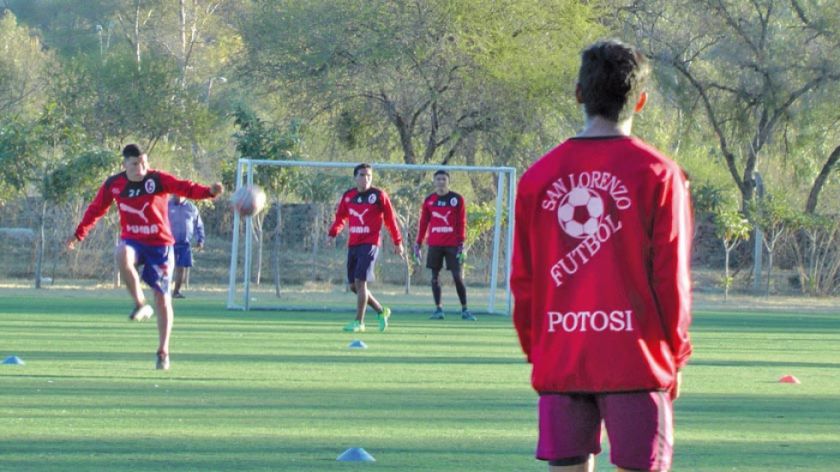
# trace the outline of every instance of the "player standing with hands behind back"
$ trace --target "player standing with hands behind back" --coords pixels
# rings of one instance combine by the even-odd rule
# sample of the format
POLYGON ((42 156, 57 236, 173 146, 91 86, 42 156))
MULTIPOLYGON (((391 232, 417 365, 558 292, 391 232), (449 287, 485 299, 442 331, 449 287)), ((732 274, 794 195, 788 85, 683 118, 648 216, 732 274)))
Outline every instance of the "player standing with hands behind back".
POLYGON ((678 165, 630 134, 634 113, 640 112, 648 99, 643 87, 650 70, 647 59, 636 49, 617 41, 602 41, 583 51, 576 93, 577 100, 584 105, 586 122, 583 132, 559 145, 531 166, 522 177, 517 189, 512 281, 515 304, 513 319, 524 354, 532 365, 532 386, 538 393, 539 436, 536 454, 553 471, 591 471, 600 448, 601 421, 605 423, 610 442, 611 460, 620 470, 669 470, 673 452, 673 401, 679 396, 682 369, 692 352, 688 330, 691 320, 690 248, 693 228, 687 180, 678 165))
POLYGON ((433 175, 435 191, 425 199, 422 206, 417 237, 413 249, 415 259, 420 260, 420 249, 428 232, 428 248, 426 267, 432 270, 431 285, 436 309, 429 319, 440 320, 445 319, 441 298, 441 290, 439 275, 445 259, 447 269, 451 272, 461 306, 461 316, 463 320, 476 321, 476 317, 468 310, 466 290, 462 276, 462 263, 464 259, 464 246, 466 227, 466 202, 461 195, 449 190, 450 176, 446 170, 438 170, 433 175))
POLYGON ((368 305, 378 312, 378 325, 380 331, 385 331, 388 326, 391 310, 381 305, 368 288, 368 282, 374 280, 374 268, 381 242, 380 234, 383 222, 388 230, 395 245, 395 253, 402 257, 404 252, 401 235, 390 200, 386 192, 378 188, 372 187, 373 170, 371 165, 363 163, 354 167, 354 179, 357 185, 345 192, 339 201, 334 221, 328 232, 329 238, 335 238, 347 222, 349 231, 347 266, 347 279, 350 290, 357 294, 357 317, 342 329, 349 332, 365 332, 364 316, 368 305))
POLYGON ((214 198, 223 193, 224 187, 219 181, 208 187, 186 180, 180 180, 169 174, 149 168, 148 157, 136 144, 128 144, 122 151, 124 172, 111 176, 106 180, 89 206, 75 232, 66 241, 67 250, 75 250, 75 244, 82 241, 100 218, 106 214, 114 200, 118 204, 121 232, 121 240, 116 249, 115 256, 123 279, 136 306, 128 318, 133 321, 143 321, 154 315, 154 310, 146 303, 136 266, 143 265, 142 278, 154 291, 159 339, 156 368, 163 370, 169 370, 169 344, 174 315, 170 291, 170 285, 174 266, 173 239, 168 218, 168 195, 174 194, 193 199, 203 199, 214 198))

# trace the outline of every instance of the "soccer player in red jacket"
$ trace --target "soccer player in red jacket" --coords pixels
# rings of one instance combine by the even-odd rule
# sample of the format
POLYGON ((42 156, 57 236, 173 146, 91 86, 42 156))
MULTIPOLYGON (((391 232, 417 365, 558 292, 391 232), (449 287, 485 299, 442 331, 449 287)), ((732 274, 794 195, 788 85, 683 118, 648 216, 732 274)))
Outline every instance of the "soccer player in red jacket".
POLYGON ((134 321, 144 321, 154 315, 154 310, 146 303, 136 266, 143 265, 142 278, 154 291, 159 337, 156 368, 163 370, 169 370, 169 343, 174 315, 170 292, 170 285, 174 266, 173 239, 168 218, 168 198, 171 193, 193 199, 215 198, 224 191, 223 185, 218 182, 209 187, 176 178, 166 173, 149 168, 148 157, 136 144, 128 144, 122 151, 124 172, 109 177, 101 187, 94 199, 89 205, 79 225, 66 242, 67 250, 73 250, 76 243, 82 241, 100 218, 105 215, 114 201, 118 204, 122 239, 116 249, 115 254, 124 282, 136 306, 128 318, 134 321))
POLYGON ((428 248, 426 267, 432 270, 431 287, 436 308, 430 319, 442 321, 445 317, 441 300, 441 290, 439 275, 445 259, 447 269, 451 272, 462 309, 460 314, 463 320, 474 321, 478 319, 468 310, 466 291, 462 276, 462 266, 466 226, 466 203, 463 197, 449 188, 450 176, 446 170, 438 170, 433 175, 435 191, 424 200, 421 211, 417 236, 413 249, 415 259, 420 260, 420 250, 428 232, 428 248))
POLYGON ((535 455, 555 471, 589 471, 594 467, 594 455, 600 452, 601 421, 605 423, 610 442, 611 460, 620 470, 669 470, 673 451, 672 403, 679 394, 682 370, 692 351, 688 330, 690 323, 691 285, 689 267, 692 221, 687 179, 677 164, 630 134, 633 114, 642 110, 647 98, 643 87, 651 69, 647 60, 637 49, 617 41, 601 41, 584 50, 575 97, 584 106, 586 122, 582 132, 551 150, 524 173, 518 185, 511 284, 515 300, 513 318, 523 352, 532 366, 532 387, 538 392, 539 438, 535 455))
POLYGON ((391 310, 381 305, 368 288, 367 283, 374 280, 374 268, 381 242, 380 235, 383 222, 388 230, 395 246, 395 253, 402 257, 404 252, 401 235, 390 200, 385 191, 372 186, 373 171, 371 165, 362 163, 353 168, 356 187, 350 189, 343 194, 338 204, 334 221, 329 230, 328 236, 334 239, 348 222, 349 237, 348 242, 347 277, 350 290, 357 294, 357 317, 342 329, 349 332, 365 332, 364 318, 367 305, 378 312, 378 325, 380 332, 387 329, 391 310))

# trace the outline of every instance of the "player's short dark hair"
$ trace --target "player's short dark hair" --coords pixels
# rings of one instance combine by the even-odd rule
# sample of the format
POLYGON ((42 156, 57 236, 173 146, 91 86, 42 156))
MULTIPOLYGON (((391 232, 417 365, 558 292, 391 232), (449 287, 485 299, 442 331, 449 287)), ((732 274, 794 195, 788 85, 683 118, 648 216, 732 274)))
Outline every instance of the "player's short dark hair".
POLYGON ((362 169, 372 169, 372 165, 365 163, 361 163, 354 167, 354 171, 353 173, 355 178, 358 174, 358 171, 362 169))
POLYGON ((140 147, 136 144, 128 144, 123 148, 122 153, 124 159, 135 157, 139 157, 144 154, 140 147))
POLYGON ((585 111, 588 116, 599 116, 615 122, 620 122, 632 116, 636 104, 650 73, 650 65, 648 59, 636 48, 614 39, 599 41, 582 51, 578 82, 585 111))
POLYGON ((449 179, 451 179, 450 175, 447 170, 441 169, 439 170, 438 170, 434 173, 433 177, 437 177, 439 175, 444 175, 449 179))

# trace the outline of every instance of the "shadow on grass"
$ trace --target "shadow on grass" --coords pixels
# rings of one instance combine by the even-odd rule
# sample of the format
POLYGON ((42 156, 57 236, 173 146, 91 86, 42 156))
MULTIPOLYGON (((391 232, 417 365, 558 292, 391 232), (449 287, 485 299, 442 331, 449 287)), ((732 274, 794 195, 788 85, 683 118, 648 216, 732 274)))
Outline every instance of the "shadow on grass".
POLYGON ((840 362, 812 362, 790 361, 772 361, 750 360, 726 360, 718 359, 714 360, 699 359, 690 361, 690 366, 721 367, 742 367, 749 368, 772 367, 797 368, 840 368, 840 362))
MULTIPOLYGON (((173 361, 204 363, 208 365, 267 363, 277 364, 279 370, 283 364, 314 364, 318 365, 341 364, 357 365, 361 364, 390 365, 422 364, 433 365, 445 364, 460 365, 522 365, 524 361, 518 357, 492 357, 483 355, 469 356, 375 356, 361 357, 349 352, 343 355, 323 355, 303 354, 299 355, 283 354, 239 354, 226 352, 221 354, 177 353, 172 354, 173 361)), ((30 363, 35 360, 41 360, 53 362, 85 361, 98 362, 105 360, 109 362, 125 362, 146 361, 150 358, 149 354, 117 352, 79 351, 59 352, 36 351, 20 352, 20 356, 25 356, 30 363)))
POLYGON ((486 469, 494 464, 508 464, 507 470, 522 470, 522 466, 531 463, 528 450, 499 442, 466 448, 447 445, 432 448, 424 442, 420 444, 407 444, 403 447, 366 447, 378 459, 375 464, 338 463, 335 459, 344 449, 355 444, 325 444, 323 439, 294 438, 291 442, 279 431, 276 437, 248 436, 221 438, 168 438, 164 440, 144 437, 121 440, 110 439, 72 440, 61 439, 20 441, 0 439, 0 450, 4 451, 3 467, 14 471, 125 470, 141 471, 182 470, 259 470, 292 471, 356 470, 373 466, 378 470, 472 470, 476 466, 486 469))
POLYGON ((694 314, 693 327, 706 332, 754 332, 804 334, 809 333, 828 334, 840 332, 840 312, 833 314, 765 313, 761 312, 741 313, 715 312, 702 312, 694 314))

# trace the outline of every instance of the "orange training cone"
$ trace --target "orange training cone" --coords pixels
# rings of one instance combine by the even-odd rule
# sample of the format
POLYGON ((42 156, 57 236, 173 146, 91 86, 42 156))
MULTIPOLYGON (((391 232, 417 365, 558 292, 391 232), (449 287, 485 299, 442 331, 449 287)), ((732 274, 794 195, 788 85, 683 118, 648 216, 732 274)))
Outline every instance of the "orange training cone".
POLYGON ((783 375, 779 380, 780 384, 781 383, 800 384, 801 383, 799 379, 792 375, 783 375))

